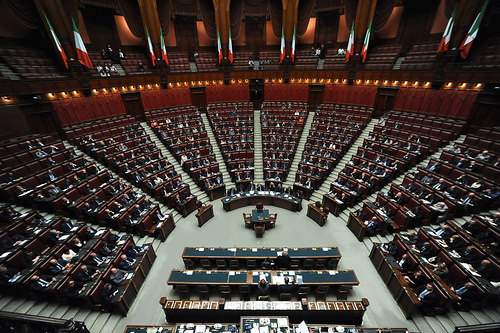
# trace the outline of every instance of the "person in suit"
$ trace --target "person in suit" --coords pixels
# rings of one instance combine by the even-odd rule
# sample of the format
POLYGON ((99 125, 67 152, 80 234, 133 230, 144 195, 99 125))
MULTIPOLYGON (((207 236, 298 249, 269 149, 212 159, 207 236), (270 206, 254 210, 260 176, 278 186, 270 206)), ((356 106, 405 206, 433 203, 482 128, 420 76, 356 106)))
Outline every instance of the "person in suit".
POLYGON ((412 265, 408 255, 407 253, 404 253, 398 262, 398 264, 403 272, 407 272, 411 270, 412 269, 412 265))
POLYGON ((464 248, 465 245, 463 240, 458 234, 454 234, 456 235, 451 236, 449 240, 446 242, 451 248, 455 250, 460 251, 464 248))
POLYGON ((437 296, 434 287, 431 283, 427 283, 426 285, 416 290, 416 293, 421 304, 419 310, 425 315, 429 315, 434 313, 435 307, 437 303, 437 296))
POLYGON ((378 220, 377 216, 372 216, 372 218, 370 220, 364 221, 364 225, 366 226, 366 234, 369 236, 374 236, 376 233, 378 225, 378 220))
POLYGON ((101 257, 94 252, 91 252, 89 258, 87 262, 87 265, 93 267, 93 269, 97 269, 97 267, 101 267, 101 266, 105 265, 106 261, 101 257))
POLYGON ((108 256, 115 252, 116 247, 110 244, 106 241, 102 241, 101 245, 98 250, 99 254, 102 256, 108 256))
POLYGON ((464 262, 468 263, 474 266, 478 264, 479 258, 475 250, 474 251, 474 246, 470 245, 460 252, 461 259, 460 260, 464 262))
POLYGON ((70 263, 62 259, 56 259, 54 258, 49 261, 49 265, 48 270, 50 274, 54 276, 59 274, 64 271, 69 264, 70 263))
POLYGON ((125 270, 118 269, 114 267, 114 268, 111 269, 110 281, 114 284, 118 286, 127 284, 130 279, 132 275, 132 273, 124 271, 125 270))
POLYGON ((9 267, 5 264, 0 264, 0 285, 4 285, 8 284, 11 279, 20 274, 17 270, 11 267, 9 267))
POLYGON ((60 229, 61 232, 66 233, 70 232, 73 227, 74 227, 70 219, 66 217, 62 217, 62 222, 59 229, 60 229))
POLYGON ((125 270, 129 270, 135 268, 137 261, 136 263, 136 259, 130 259, 126 256, 128 255, 123 254, 122 256, 121 254, 120 260, 118 265, 120 269, 125 270))
POLYGON ((295 281, 291 281, 293 282, 290 284, 289 277, 285 276, 287 277, 284 277, 284 284, 278 285, 278 294, 288 293, 292 294, 295 288, 295 281))
POLYGON ((492 262, 488 259, 483 259, 478 266, 477 266, 473 269, 484 278, 488 280, 495 278, 495 270, 492 262))
POLYGON ((103 288, 101 294, 102 305, 102 309, 105 311, 110 311, 112 304, 115 299, 116 295, 119 293, 119 289, 111 284, 110 283, 106 283, 103 288))
POLYGON ((55 277, 53 277, 49 275, 37 275, 35 274, 30 278, 29 287, 32 291, 38 292, 48 287, 55 281, 55 277))
POLYGON ((291 259, 289 256, 287 251, 283 251, 281 256, 278 256, 276 259, 276 266, 278 269, 287 270, 289 269, 290 265, 291 259))
POLYGON ((413 251, 414 250, 421 256, 428 258, 432 256, 434 252, 430 242, 427 241, 421 244, 418 244, 412 247, 413 251))
POLYGON ((53 172, 50 168, 47 172, 47 173, 44 178, 47 182, 51 182, 57 180, 58 178, 53 172))
POLYGON ((405 276, 405 280, 407 281, 409 286, 414 290, 421 289, 426 283, 426 279, 422 271, 418 270, 417 270, 410 276, 405 276))
POLYGON ((86 282, 92 281, 99 273, 95 267, 84 265, 82 265, 77 275, 76 279, 81 282, 85 283, 86 282))
POLYGON ((478 294, 476 286, 471 282, 469 281, 464 284, 452 287, 451 288, 454 292, 458 299, 456 306, 457 310, 466 311, 470 310, 471 306, 478 301, 478 294))
POLYGON ((79 294, 83 292, 87 286, 83 284, 74 280, 69 280, 66 286, 63 291, 63 295, 69 300, 73 300, 77 298, 79 294))
POLYGON ((62 193, 61 189, 55 185, 53 184, 51 184, 48 191, 49 195, 53 198, 58 196, 58 195, 62 193))
POLYGON ((62 235, 62 232, 55 229, 51 229, 48 234, 46 240, 47 244, 51 246, 55 245, 59 240, 59 239, 62 235))

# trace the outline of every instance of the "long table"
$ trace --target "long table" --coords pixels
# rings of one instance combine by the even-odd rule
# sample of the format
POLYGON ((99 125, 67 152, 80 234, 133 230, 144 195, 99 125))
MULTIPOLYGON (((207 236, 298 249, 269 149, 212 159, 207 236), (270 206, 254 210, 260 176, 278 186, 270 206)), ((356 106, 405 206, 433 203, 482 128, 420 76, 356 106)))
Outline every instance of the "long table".
POLYGON ((231 196, 221 199, 223 207, 226 211, 230 211, 236 209, 251 205, 255 205, 260 202, 264 205, 271 205, 293 211, 300 211, 302 208, 301 203, 301 199, 284 193, 280 193, 269 191, 257 191, 253 192, 246 192, 231 196))
POLYGON ((220 323, 233 322, 237 322, 244 316, 254 316, 258 317, 269 316, 288 316, 290 323, 299 323, 304 320, 308 322, 322 323, 353 324, 361 324, 364 313, 366 309, 361 301, 349 301, 307 302, 307 304, 303 304, 299 301, 228 301, 222 302, 216 301, 194 300, 168 300, 163 297, 160 301, 168 323, 190 322, 195 318, 197 322, 205 323, 222 322, 220 323))
POLYGON ((247 265, 247 260, 256 260, 259 267, 262 261, 267 258, 276 259, 280 253, 286 249, 290 258, 300 260, 299 267, 302 267, 304 259, 327 259, 327 268, 336 268, 338 263, 341 258, 341 253, 337 247, 315 247, 293 248, 273 248, 269 247, 247 248, 242 247, 236 248, 223 248, 185 247, 182 256, 187 268, 193 264, 198 265, 201 259, 206 259, 213 260, 220 259, 229 260, 234 259, 238 260, 241 265, 247 265))
POLYGON ((190 271, 186 270, 172 270, 166 284, 175 286, 178 285, 235 285, 257 285, 261 279, 266 279, 271 286, 276 286, 285 276, 297 281, 297 285, 308 286, 317 286, 321 285, 336 286, 354 286, 360 284, 354 270, 324 270, 280 271, 263 270, 259 271, 220 271, 194 270, 190 271))

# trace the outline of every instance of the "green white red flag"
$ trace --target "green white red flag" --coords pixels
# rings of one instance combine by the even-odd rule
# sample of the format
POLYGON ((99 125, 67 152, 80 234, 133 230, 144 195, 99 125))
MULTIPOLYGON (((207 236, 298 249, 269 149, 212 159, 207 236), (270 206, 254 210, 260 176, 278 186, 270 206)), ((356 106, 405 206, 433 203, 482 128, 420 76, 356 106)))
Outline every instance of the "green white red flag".
POLYGON ((93 68, 93 66, 90 58, 83 41, 81 35, 80 35, 74 19, 72 17, 73 30, 74 34, 75 44, 77 52, 78 61, 83 65, 89 68, 93 68))
POLYGON ((68 62, 68 58, 58 39, 52 26, 49 20, 45 14, 46 13, 43 13, 46 20, 49 28, 51 32, 52 37, 65 66, 68 70, 69 67, 68 62))
POLYGON ((153 66, 156 66, 156 59, 153 48, 149 33, 147 28, 146 27, 147 38, 148 48, 151 59, 153 66))
POLYGON ((233 63, 233 52, 232 39, 231 30, 229 27, 229 33, 228 50, 228 58, 231 64, 233 63))
POLYGON ((350 34, 346 52, 346 56, 345 61, 346 63, 349 62, 350 57, 354 54, 354 23, 353 21, 350 34))
POLYGON ((169 63, 166 50, 166 46, 164 40, 163 34, 161 29, 160 27, 161 41, 161 50, 162 56, 161 54, 162 61, 163 59, 168 66, 169 64, 169 63))
POLYGON ((461 57, 464 59, 466 59, 470 51, 471 46, 477 35, 480 25, 485 13, 489 0, 486 0, 484 3, 480 12, 477 16, 472 25, 467 35, 459 48, 461 57))
POLYGON ((221 62, 223 57, 222 54, 222 49, 220 37, 218 27, 217 30, 217 39, 218 55, 218 59, 219 65, 221 62))
POLYGON ((362 62, 364 63, 366 59, 368 46, 369 44, 371 34, 371 30, 372 26, 373 18, 372 19, 366 33, 362 49, 361 54, 362 58, 362 62))
POLYGON ((294 31, 292 40, 291 51, 291 59, 293 63, 294 61, 295 51, 296 35, 296 28, 294 25, 294 31))
POLYGON ((285 45, 284 32, 282 27, 281 47, 280 45, 280 63, 282 63, 285 57, 285 45))
POLYGON ((441 54, 447 51, 449 46, 452 30, 454 25, 456 12, 458 4, 459 3, 457 3, 448 22, 443 34, 439 47, 437 51, 438 54, 441 54))

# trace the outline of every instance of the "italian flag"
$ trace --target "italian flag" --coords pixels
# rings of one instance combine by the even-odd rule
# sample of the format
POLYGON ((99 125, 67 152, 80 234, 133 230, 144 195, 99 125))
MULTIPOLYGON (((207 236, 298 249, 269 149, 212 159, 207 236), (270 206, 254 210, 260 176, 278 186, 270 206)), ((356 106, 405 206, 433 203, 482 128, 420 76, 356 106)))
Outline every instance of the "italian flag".
POLYGON ((160 27, 161 41, 161 54, 162 52, 161 59, 165 61, 168 66, 169 64, 169 63, 166 50, 166 46, 164 40, 163 34, 161 29, 160 27))
POLYGON ((476 37, 482 20, 488 4, 490 0, 486 0, 484 3, 480 12, 476 18, 468 33, 466 37, 459 48, 461 57, 464 59, 466 59, 469 53, 472 44, 476 37))
POLYGON ((362 49, 361 54, 362 58, 362 62, 364 63, 366 59, 368 46, 369 44, 371 32, 371 30, 373 18, 372 19, 370 22, 370 24, 366 33, 362 49))
POLYGON ((78 61, 82 64, 88 68, 93 68, 93 67, 92 63, 85 46, 77 28, 76 24, 73 18, 72 19, 74 36, 77 53, 78 61))
POLYGON ((447 51, 449 46, 451 35, 452 30, 454 25, 456 12, 458 4, 458 2, 455 6, 451 16, 448 22, 442 37, 439 47, 437 51, 438 54, 441 54, 447 51))
POLYGON ((282 63, 285 57, 285 45, 284 32, 282 27, 281 47, 280 48, 280 63, 282 63))
POLYGON ((353 21, 350 34, 346 52, 346 56, 345 61, 346 63, 349 62, 350 56, 354 54, 354 23, 353 21))
POLYGON ((63 61, 65 66, 67 69, 69 68, 68 63, 68 58, 58 39, 52 26, 51 25, 49 20, 45 14, 46 13, 43 13, 48 25, 51 32, 52 37, 56 45, 58 51, 63 61))
POLYGON ((294 61, 295 50, 296 36, 296 28, 294 25, 294 31, 292 40, 291 51, 291 59, 293 63, 294 61))
POLYGON ((232 39, 231 30, 229 27, 229 31, 228 52, 228 58, 231 64, 233 63, 233 52, 232 39))
POLYGON ((223 57, 222 54, 222 48, 221 43, 220 36, 218 28, 217 29, 217 41, 218 53, 218 57, 219 65, 221 62, 223 57))
POLYGON ((151 59, 153 66, 156 66, 156 59, 152 45, 152 44, 147 27, 146 29, 147 37, 148 47, 151 59))

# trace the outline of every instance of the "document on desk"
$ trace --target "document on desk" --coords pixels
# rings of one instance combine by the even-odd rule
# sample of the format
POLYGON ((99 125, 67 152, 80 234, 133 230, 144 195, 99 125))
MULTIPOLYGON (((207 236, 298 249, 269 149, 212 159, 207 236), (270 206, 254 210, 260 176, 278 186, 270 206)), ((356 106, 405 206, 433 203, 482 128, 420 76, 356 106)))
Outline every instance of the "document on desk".
POLYGON ((191 276, 189 275, 193 275, 193 271, 186 271, 185 274, 191 276))
POLYGON ((260 326, 259 329, 259 333, 269 333, 269 326, 260 326))
POLYGON ((272 282, 273 284, 277 284, 279 283, 281 285, 285 284, 284 280, 284 276, 280 275, 282 276, 272 276, 272 282))
POLYGON ((288 327, 288 322, 287 318, 277 318, 277 321, 278 327, 288 327))
POLYGON ((308 327, 307 326, 305 322, 306 321, 302 321, 299 325, 297 329, 296 328, 296 333, 309 333, 308 327))

